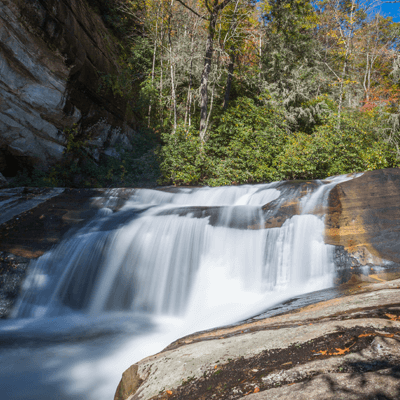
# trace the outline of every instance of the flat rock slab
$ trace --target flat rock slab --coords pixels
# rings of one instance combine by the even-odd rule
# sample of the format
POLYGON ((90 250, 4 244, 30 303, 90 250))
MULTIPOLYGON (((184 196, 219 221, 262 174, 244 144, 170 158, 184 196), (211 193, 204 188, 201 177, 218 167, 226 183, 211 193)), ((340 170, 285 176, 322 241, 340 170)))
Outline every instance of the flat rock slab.
POLYGON ((399 385, 400 381, 400 369, 396 367, 380 371, 363 373, 339 373, 323 374, 305 382, 279 388, 272 389, 262 392, 256 394, 252 394, 241 398, 251 400, 285 400, 289 399, 294 400, 308 400, 312 399, 337 400, 341 399, 348 400, 387 399, 400 399, 400 393, 399 385))
POLYGON ((237 399, 243 398, 266 399, 328 399, 332 398, 365 399, 379 398, 398 399, 400 354, 400 280, 364 286, 361 292, 309 306, 291 313, 254 322, 210 331, 189 336, 174 343, 162 352, 138 362, 125 372, 115 396, 115 400, 128 399, 237 399))
POLYGON ((0 250, 31 259, 39 257, 61 241, 65 234, 73 228, 81 226, 95 216, 98 210, 105 205, 113 209, 118 209, 132 193, 133 189, 75 189, 53 188, 16 188, 0 190, 0 250))

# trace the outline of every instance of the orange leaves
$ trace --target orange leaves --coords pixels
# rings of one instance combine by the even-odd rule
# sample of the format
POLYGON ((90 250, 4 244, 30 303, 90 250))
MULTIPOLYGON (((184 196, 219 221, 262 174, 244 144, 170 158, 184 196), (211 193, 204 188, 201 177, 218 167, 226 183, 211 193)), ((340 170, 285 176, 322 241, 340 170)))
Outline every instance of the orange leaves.
POLYGON ((314 355, 321 355, 325 356, 323 355, 328 355, 328 351, 326 350, 324 351, 318 351, 320 352, 312 351, 317 354, 314 355))
POLYGON ((338 348, 336 348, 337 352, 333 353, 330 354, 333 355, 343 355, 350 351, 350 350, 351 345, 350 347, 342 349, 338 348))
POLYGON ((374 333, 364 333, 366 334, 362 334, 358 336, 359 338, 373 336, 376 334, 374 333))
POLYGON ((384 314, 392 321, 400 321, 400 317, 399 317, 395 315, 389 314, 384 314))
POLYGON ((352 347, 356 344, 354 342, 351 346, 347 347, 343 348, 344 349, 339 348, 335 348, 336 352, 331 351, 327 350, 322 350, 317 352, 315 351, 312 352, 317 353, 314 355, 331 356, 336 356, 343 355, 349 352, 350 352, 351 347, 352 347))
POLYGON ((251 391, 251 390, 244 394, 246 396, 253 393, 257 393, 260 392, 260 388, 259 387, 255 387, 254 391, 251 391))
POLYGON ((338 348, 336 348, 337 352, 330 352, 327 350, 320 351, 316 353, 316 355, 320 355, 325 356, 325 355, 329 356, 342 355, 348 352, 349 350, 349 348, 342 349, 338 348))

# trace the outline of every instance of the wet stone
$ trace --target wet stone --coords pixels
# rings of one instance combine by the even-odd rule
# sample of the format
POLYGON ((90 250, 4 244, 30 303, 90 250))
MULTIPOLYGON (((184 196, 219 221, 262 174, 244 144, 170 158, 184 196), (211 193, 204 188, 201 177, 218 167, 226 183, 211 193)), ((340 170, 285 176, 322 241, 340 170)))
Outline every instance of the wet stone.
POLYGON ((0 252, 0 318, 6 318, 9 314, 19 294, 22 283, 29 263, 29 259, 6 252, 0 252))

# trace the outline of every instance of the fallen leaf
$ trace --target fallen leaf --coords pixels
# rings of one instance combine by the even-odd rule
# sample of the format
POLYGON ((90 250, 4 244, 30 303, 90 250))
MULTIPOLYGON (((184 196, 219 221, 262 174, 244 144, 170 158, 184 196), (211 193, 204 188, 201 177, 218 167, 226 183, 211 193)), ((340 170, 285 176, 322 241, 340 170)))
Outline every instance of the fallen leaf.
POLYGON ((385 314, 389 319, 393 321, 396 321, 400 318, 395 315, 389 314, 385 314))
POLYGON ((363 337, 367 337, 375 335, 374 333, 364 333, 366 334, 362 334, 358 336, 359 338, 363 337))
POLYGON ((258 393, 260 391, 259 387, 256 387, 254 391, 254 393, 258 393))

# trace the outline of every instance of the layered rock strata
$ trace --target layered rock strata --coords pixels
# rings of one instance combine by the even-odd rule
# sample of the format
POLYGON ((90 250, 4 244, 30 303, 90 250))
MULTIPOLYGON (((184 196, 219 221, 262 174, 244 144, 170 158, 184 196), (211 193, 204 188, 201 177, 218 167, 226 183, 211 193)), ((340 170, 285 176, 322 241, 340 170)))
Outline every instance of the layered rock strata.
POLYGON ((16 0, 0 0, 0 173, 7 177, 12 176, 23 167, 45 169, 60 160, 67 144, 67 133, 80 134, 88 143, 88 149, 96 159, 102 151, 117 141, 123 141, 126 134, 133 132, 125 126, 125 103, 120 99, 113 97, 110 92, 100 91, 101 74, 114 74, 118 71, 116 61, 118 57, 116 41, 104 25, 100 17, 89 6, 85 0, 34 0, 30 1, 16 0))
POLYGON ((400 267, 400 207, 398 203, 400 196, 400 169, 384 169, 386 170, 369 171, 355 179, 337 185, 330 193, 326 219, 325 242, 336 246, 336 264, 338 271, 342 273, 345 280, 350 279, 352 271, 358 274, 371 275, 389 272, 400 267))

